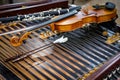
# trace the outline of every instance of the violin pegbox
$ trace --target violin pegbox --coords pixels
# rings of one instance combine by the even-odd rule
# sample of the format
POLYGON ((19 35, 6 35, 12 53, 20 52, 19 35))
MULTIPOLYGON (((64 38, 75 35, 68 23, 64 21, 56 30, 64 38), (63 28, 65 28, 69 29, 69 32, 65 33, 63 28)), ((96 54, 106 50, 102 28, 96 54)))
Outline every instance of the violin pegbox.
POLYGON ((22 45, 23 42, 27 39, 28 39, 28 38, 31 33, 32 32, 27 32, 21 36, 20 35, 18 36, 13 36, 10 40, 10 44, 15 47, 17 47, 21 45, 22 45), (19 36, 20 36, 20 37, 19 38, 19 36))

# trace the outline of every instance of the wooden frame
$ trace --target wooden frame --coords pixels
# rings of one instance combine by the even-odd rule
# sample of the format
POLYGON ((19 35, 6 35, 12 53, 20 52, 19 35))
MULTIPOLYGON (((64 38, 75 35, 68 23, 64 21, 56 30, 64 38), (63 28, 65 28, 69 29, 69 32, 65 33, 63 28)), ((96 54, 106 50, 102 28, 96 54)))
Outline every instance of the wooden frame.
POLYGON ((49 2, 45 2, 44 4, 40 4, 42 3, 38 1, 38 3, 36 2, 35 1, 34 5, 30 6, 28 6, 28 8, 26 5, 30 5, 33 3, 24 3, 23 2, 24 6, 26 6, 26 7, 20 7, 21 6, 22 4, 23 3, 19 4, 20 5, 15 4, 14 7, 12 4, 10 8, 12 9, 7 9, 6 7, 8 6, 3 6, 4 10, 1 10, 0 13, 0 17, 5 17, 19 15, 23 14, 21 15, 26 14, 37 12, 38 12, 46 10, 53 8, 60 8, 58 7, 67 8, 68 6, 68 1, 66 0, 59 0, 61 1, 57 0, 51 0, 53 1, 49 0, 47 1, 49 2), (20 8, 15 8, 19 6, 20 8), (38 5, 35 5, 36 3, 38 5))
POLYGON ((88 79, 85 80, 103 80, 104 77, 105 79, 106 75, 107 75, 113 70, 119 66, 120 66, 120 53, 117 53, 119 54, 115 56, 103 65, 103 66, 90 76, 86 78, 88 79))
POLYGON ((5 10, 16 8, 20 8, 22 6, 31 6, 39 4, 42 4, 53 0, 43 0, 41 1, 37 1, 25 2, 18 3, 10 4, 1 5, 0 7, 0 11, 5 10))

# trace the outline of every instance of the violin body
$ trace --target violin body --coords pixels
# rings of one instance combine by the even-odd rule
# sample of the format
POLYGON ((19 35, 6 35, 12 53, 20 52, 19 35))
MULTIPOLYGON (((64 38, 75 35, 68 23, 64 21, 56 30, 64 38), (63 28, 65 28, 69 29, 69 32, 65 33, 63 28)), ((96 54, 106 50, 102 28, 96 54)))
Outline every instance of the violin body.
POLYGON ((87 13, 86 11, 82 11, 82 10, 78 12, 78 13, 74 15, 64 19, 57 22, 55 22, 51 24, 50 25, 52 31, 65 32, 72 31, 79 28, 83 28, 83 24, 84 25, 88 23, 100 23, 110 21, 115 18, 116 18, 117 14, 117 10, 116 9, 110 10, 104 9, 106 8, 102 9, 96 9, 91 6, 87 6, 87 13))

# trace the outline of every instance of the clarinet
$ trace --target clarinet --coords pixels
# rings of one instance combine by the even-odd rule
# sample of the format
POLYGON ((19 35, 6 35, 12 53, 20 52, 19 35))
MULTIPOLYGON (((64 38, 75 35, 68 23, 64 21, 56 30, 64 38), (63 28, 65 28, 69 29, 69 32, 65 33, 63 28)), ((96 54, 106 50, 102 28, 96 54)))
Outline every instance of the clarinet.
POLYGON ((74 10, 81 9, 81 7, 79 6, 75 6, 77 7, 71 7, 67 9, 54 9, 46 11, 36 13, 25 15, 20 15, 8 17, 0 18, 0 23, 7 23, 15 21, 26 21, 39 20, 46 18, 44 17, 54 16, 61 15, 69 12, 74 10))

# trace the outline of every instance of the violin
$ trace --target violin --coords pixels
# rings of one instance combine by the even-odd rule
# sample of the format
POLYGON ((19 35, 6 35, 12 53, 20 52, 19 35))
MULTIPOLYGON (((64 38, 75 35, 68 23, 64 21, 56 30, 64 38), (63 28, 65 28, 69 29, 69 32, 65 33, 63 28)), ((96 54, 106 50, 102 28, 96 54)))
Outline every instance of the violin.
POLYGON ((64 19, 50 24, 51 29, 52 31, 65 32, 71 31, 75 30, 79 28, 83 28, 84 27, 83 25, 90 23, 96 23, 98 24, 104 22, 110 21, 116 18, 117 18, 117 10, 115 8, 115 4, 111 3, 112 2, 108 2, 104 5, 100 5, 102 6, 98 5, 90 6, 90 5, 83 8, 82 6, 81 12, 80 10, 77 14, 76 14, 67 18, 64 19))

